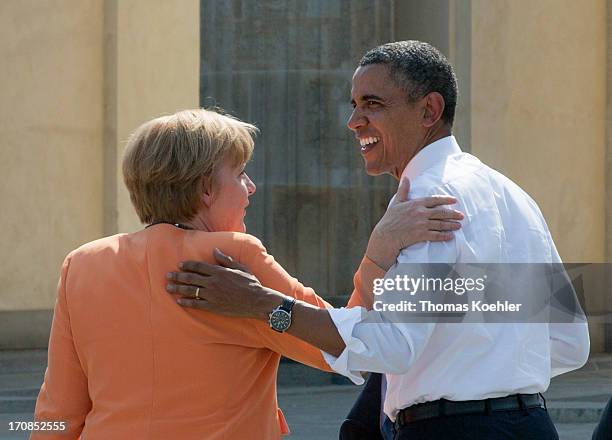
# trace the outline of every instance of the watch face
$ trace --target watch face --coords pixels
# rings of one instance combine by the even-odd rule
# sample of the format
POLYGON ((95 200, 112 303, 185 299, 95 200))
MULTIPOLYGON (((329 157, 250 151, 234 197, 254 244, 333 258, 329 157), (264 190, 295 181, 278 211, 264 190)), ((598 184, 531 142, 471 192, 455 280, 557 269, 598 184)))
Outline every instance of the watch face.
POLYGON ((289 327, 291 323, 291 315, 287 312, 283 310, 275 310, 270 317, 270 325, 273 329, 277 331, 282 332, 286 331, 289 327))

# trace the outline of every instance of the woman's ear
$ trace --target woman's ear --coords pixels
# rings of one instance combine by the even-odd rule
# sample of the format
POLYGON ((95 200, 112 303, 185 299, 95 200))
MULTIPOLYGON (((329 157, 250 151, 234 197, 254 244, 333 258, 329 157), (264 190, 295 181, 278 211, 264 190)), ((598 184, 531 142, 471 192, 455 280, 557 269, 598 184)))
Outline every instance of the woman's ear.
POLYGON ((204 205, 205 206, 210 209, 211 208, 212 200, 212 195, 207 191, 206 191, 202 193, 202 202, 204 205))
POLYGON ((207 183, 205 179, 202 179, 201 186, 202 189, 201 194, 201 200, 205 207, 209 209, 210 209, 213 201, 212 185, 207 183))

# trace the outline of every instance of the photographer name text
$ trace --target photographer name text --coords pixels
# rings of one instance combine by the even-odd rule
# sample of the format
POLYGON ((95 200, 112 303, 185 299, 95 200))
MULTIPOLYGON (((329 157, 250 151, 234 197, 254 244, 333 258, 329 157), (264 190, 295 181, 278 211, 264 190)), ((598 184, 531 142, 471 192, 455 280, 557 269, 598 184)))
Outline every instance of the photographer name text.
POLYGON ((507 301, 497 301, 493 303, 488 303, 481 300, 473 300, 466 303, 456 304, 441 304, 426 300, 414 301, 403 300, 396 303, 386 303, 382 301, 374 301, 373 306, 374 310, 380 312, 405 312, 428 313, 456 313, 479 312, 519 312, 522 305, 521 303, 514 303, 507 301))

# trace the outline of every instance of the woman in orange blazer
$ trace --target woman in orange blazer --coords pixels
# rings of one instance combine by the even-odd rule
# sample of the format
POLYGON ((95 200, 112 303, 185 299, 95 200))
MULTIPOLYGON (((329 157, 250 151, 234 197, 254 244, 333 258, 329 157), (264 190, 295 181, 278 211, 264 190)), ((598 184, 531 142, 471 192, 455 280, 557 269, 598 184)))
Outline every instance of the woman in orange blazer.
MULTIPOLYGON (((151 439, 276 439, 289 431, 276 400, 276 375, 281 355, 320 369, 329 369, 319 350, 292 336, 278 333, 256 320, 226 318, 177 305, 176 298, 166 293, 164 276, 183 260, 201 260, 214 263, 213 249, 218 249, 249 267, 262 284, 316 306, 328 307, 326 302, 286 272, 254 237, 245 234, 244 216, 249 197, 256 187, 243 170, 252 153, 255 127, 231 117, 206 110, 190 110, 153 120, 138 128, 127 144, 123 167, 124 179, 141 222, 149 226, 138 232, 107 237, 84 245, 68 255, 62 267, 49 345, 48 365, 35 410, 36 421, 65 423, 66 430, 33 432, 31 439, 81 439, 92 440, 151 439)), ((365 257, 356 277, 356 289, 370 289, 373 276, 380 276, 381 270, 365 257)), ((426 227, 418 226, 397 240, 420 240, 426 237, 426 227)), ((395 250, 392 243, 373 243, 397 254, 404 243, 398 242, 395 250)), ((404 220, 404 226, 419 223, 420 216, 404 220)))

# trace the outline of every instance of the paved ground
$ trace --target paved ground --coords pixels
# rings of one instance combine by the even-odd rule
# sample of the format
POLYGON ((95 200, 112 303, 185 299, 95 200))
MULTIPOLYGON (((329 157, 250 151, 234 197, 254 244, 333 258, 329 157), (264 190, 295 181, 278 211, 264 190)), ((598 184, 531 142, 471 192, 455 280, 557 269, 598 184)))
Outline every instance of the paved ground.
MULTIPOLYGON (((282 364, 279 376, 279 402, 292 429, 291 440, 324 440, 337 438, 338 428, 361 388, 350 385, 337 385, 345 382, 342 378, 325 374, 294 364, 282 364)), ((612 355, 593 356, 583 369, 554 379, 546 395, 551 416, 555 421, 561 440, 588 440, 607 400, 612 394, 612 355)), ((27 439, 27 434, 7 431, 8 422, 31 420, 34 403, 41 382, 47 354, 42 350, 28 351, 0 351, 0 440, 27 439)))

